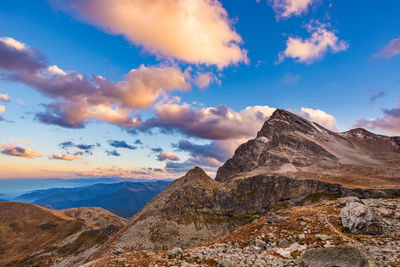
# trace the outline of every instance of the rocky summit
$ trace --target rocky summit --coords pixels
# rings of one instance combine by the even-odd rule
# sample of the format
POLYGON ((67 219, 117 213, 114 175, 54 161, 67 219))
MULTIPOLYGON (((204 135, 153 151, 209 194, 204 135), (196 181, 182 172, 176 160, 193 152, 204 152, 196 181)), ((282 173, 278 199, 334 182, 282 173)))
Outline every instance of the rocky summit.
POLYGON ((374 134, 363 129, 355 129, 341 133, 331 131, 314 122, 309 121, 285 110, 277 109, 265 123, 255 138, 243 144, 235 151, 234 156, 217 170, 216 180, 221 182, 229 180, 239 176, 249 176, 268 173, 273 174, 283 174, 300 178, 305 177, 350 185, 377 187, 398 187, 400 183, 400 137, 390 137, 374 134))

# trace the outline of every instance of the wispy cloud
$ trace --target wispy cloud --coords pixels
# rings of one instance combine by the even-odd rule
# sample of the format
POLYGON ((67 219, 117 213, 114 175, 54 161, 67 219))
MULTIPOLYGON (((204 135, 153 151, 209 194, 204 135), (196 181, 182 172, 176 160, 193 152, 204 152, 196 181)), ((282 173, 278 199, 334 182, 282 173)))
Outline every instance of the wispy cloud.
POLYGON ((76 160, 81 159, 80 157, 76 155, 62 154, 54 154, 49 157, 51 159, 57 160, 72 161, 76 160))
MULTIPOLYGON (((356 127, 365 128, 376 131, 383 132, 388 134, 400 136, 400 105, 395 108, 387 109, 382 109, 383 117, 377 118, 369 118, 371 119, 360 118, 356 120, 352 127, 356 127)), ((400 94, 399 97, 400 100, 400 94)))
POLYGON ((373 93, 370 97, 369 100, 369 101, 371 104, 375 102, 377 100, 385 96, 387 94, 383 91, 381 91, 374 93, 373 92, 372 90, 371 93, 373 93))
POLYGON ((373 54, 372 59, 382 57, 386 59, 389 59, 399 54, 400 54, 400 38, 396 38, 396 39, 391 40, 388 44, 374 55, 373 54))
POLYGON ((281 82, 284 84, 296 84, 300 79, 300 75, 296 75, 291 73, 287 73, 282 77, 281 82))

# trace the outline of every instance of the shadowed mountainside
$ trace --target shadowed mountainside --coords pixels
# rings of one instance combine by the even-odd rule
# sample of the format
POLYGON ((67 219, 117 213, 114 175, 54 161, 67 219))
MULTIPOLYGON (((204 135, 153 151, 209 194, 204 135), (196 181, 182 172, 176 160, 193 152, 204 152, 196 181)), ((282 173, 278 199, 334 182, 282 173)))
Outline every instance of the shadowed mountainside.
POLYGON ((59 188, 35 191, 20 196, 15 199, 17 201, 30 202, 39 205, 55 209, 64 209, 80 207, 101 207, 123 218, 130 218, 136 213, 148 202, 165 188, 171 182, 165 181, 158 181, 154 182, 125 182, 110 184, 97 184, 86 187, 70 188, 59 188))

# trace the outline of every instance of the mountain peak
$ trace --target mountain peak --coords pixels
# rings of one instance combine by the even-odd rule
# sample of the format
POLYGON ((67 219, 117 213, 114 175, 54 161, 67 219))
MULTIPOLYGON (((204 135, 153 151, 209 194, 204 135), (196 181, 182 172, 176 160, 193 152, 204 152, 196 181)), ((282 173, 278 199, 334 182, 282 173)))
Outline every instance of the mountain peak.
MULTIPOLYGON (((265 136, 264 137, 274 134, 274 132, 289 131, 293 132, 297 131, 305 133, 309 133, 316 130, 314 125, 309 121, 293 113, 283 109, 276 109, 270 117, 264 124, 260 131, 258 132, 257 137, 265 136)), ((321 126, 317 125, 322 129, 326 130, 321 126)))
POLYGON ((196 166, 196 167, 188 171, 181 179, 183 180, 184 184, 197 182, 207 183, 214 182, 214 180, 206 174, 204 170, 199 167, 196 166))
POLYGON ((215 179, 220 182, 232 179, 237 176, 243 174, 278 173, 287 174, 312 173, 317 175, 321 174, 344 175, 357 177, 361 175, 365 176, 380 172, 382 177, 387 177, 388 181, 393 177, 399 177, 400 151, 400 138, 377 135, 364 129, 358 128, 342 133, 333 132, 314 122, 309 121, 297 115, 282 109, 277 109, 264 124, 254 140, 252 139, 238 147, 233 157, 226 162, 223 166, 219 168, 215 179))

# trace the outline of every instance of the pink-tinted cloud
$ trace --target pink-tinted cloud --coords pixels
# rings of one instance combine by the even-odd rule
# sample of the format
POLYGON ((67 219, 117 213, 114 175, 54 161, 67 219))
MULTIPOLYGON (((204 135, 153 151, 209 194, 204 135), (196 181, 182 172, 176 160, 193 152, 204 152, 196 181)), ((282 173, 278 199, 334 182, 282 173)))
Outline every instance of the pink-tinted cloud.
POLYGON ((167 161, 165 160, 174 161, 178 161, 180 160, 178 156, 174 153, 170 152, 161 152, 157 157, 159 161, 167 161))
POLYGON ((26 45, 11 38, 6 42, 3 37, 0 41, 0 59, 5 59, 8 64, 4 64, 0 61, 0 69, 4 70, 1 74, 3 79, 7 79, 22 82, 55 99, 56 101, 48 105, 46 111, 37 114, 37 119, 45 123, 71 128, 82 128, 88 120, 94 120, 105 121, 126 128, 138 127, 138 120, 129 115, 135 110, 147 109, 158 99, 169 94, 174 91, 188 91, 191 86, 186 80, 185 75, 177 66, 157 66, 147 67, 142 65, 126 74, 123 80, 117 83, 111 82, 100 76, 94 76, 90 79, 75 71, 65 71, 56 66, 45 65, 36 55, 36 50, 30 48, 26 45), (22 62, 27 64, 14 63, 14 61, 22 62))
POLYGON ((292 58, 301 63, 311 64, 311 63, 324 57, 325 54, 329 51, 336 53, 346 50, 349 46, 345 41, 339 40, 335 33, 332 31, 327 29, 327 25, 321 24, 317 22, 315 25, 310 24, 306 25, 306 28, 309 33, 311 33, 311 37, 307 39, 304 39, 300 37, 289 37, 286 43, 286 49, 279 54, 279 63, 284 61, 285 58, 292 58))
POLYGON ((0 94, 0 101, 3 102, 8 102, 12 99, 6 94, 0 94))
POLYGON ((0 37, 0 69, 4 69, 9 71, 24 72, 34 72, 46 66, 47 65, 45 56, 35 49, 30 48, 24 44, 12 38, 8 37, 0 37))
POLYGON ((81 159, 80 157, 76 155, 62 154, 54 154, 49 157, 50 159, 61 160, 68 161, 72 161, 76 160, 81 159))
POLYGON ((6 109, 5 106, 0 105, 0 114, 4 113, 6 109))
POLYGON ((198 108, 187 103, 181 104, 174 102, 163 103, 159 103, 155 106, 157 118, 151 119, 143 123, 144 128, 160 127, 166 130, 177 130, 190 136, 194 136, 213 140, 236 139, 246 137, 252 137, 260 129, 266 118, 272 114, 275 109, 267 106, 250 106, 238 112, 236 112, 227 106, 221 105, 214 107, 198 108), (241 125, 241 127, 236 126, 241 125))
POLYGON ((388 44, 372 57, 373 59, 376 58, 382 57, 386 59, 389 59, 399 54, 400 54, 400 38, 398 38, 391 40, 388 44))
POLYGON ((0 144, 0 151, 1 153, 6 155, 19 157, 30 158, 34 158, 43 156, 40 153, 33 150, 29 148, 22 147, 13 145, 8 145, 0 144))
POLYGON ((277 19, 286 19, 292 16, 299 16, 302 14, 307 12, 309 7, 316 0, 271 0, 274 11, 276 14, 277 19))
POLYGON ((220 68, 233 64, 247 61, 247 51, 241 48, 242 39, 234 29, 226 11, 218 0, 135 0, 53 0, 49 1, 54 7, 73 14, 78 18, 84 21, 97 26, 112 34, 121 34, 134 43, 142 46, 148 51, 161 57, 172 58, 196 64, 216 65, 220 68))
POLYGON ((396 108, 388 109, 383 109, 384 116, 379 118, 369 118, 371 119, 360 118, 356 121, 352 127, 366 128, 372 130, 386 133, 392 135, 400 136, 400 105, 396 108))

